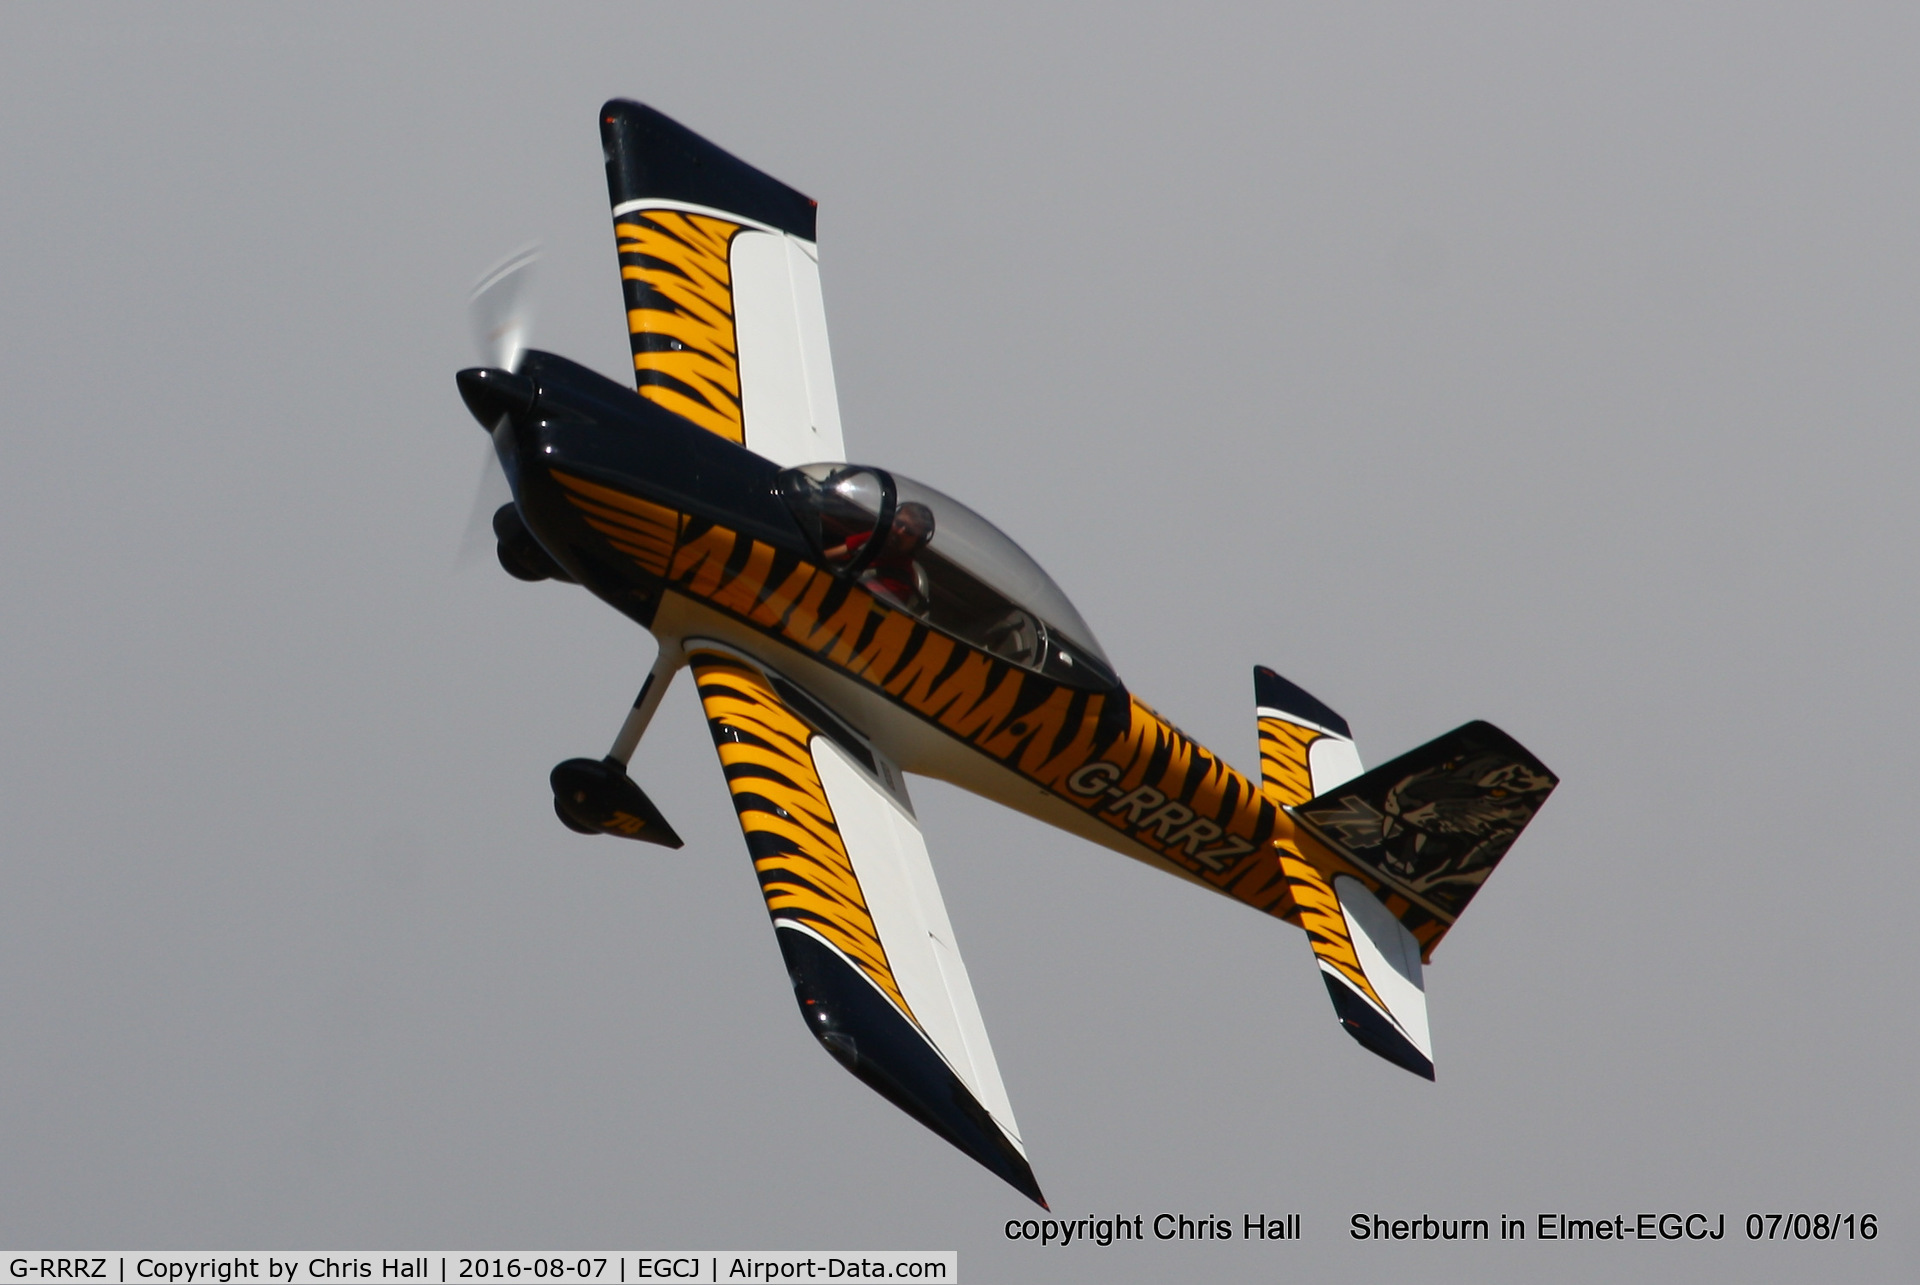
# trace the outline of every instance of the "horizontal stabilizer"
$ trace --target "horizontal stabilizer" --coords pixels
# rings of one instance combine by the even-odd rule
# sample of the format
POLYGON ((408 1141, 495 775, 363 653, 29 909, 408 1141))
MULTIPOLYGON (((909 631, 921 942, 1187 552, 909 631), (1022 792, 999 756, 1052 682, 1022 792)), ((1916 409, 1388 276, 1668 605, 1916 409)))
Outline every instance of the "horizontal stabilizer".
POLYGON ((1353 950, 1367 986, 1357 987, 1341 972, 1322 960, 1323 974, 1340 1022, 1358 1042, 1383 1058, 1430 1080, 1435 1078, 1419 943, 1358 880, 1340 875, 1332 884, 1353 950))
POLYGON ((1340 1023, 1358 1042, 1384 1058, 1429 1080, 1434 1078, 1420 947, 1417 940, 1360 881, 1343 874, 1330 879, 1320 870, 1281 847, 1277 859, 1290 888, 1299 922, 1306 932, 1340 1023))
POLYGON ((1346 720, 1321 701, 1268 668, 1255 667, 1258 738, 1261 758, 1263 792, 1281 806, 1301 804, 1360 774, 1361 761, 1346 720))

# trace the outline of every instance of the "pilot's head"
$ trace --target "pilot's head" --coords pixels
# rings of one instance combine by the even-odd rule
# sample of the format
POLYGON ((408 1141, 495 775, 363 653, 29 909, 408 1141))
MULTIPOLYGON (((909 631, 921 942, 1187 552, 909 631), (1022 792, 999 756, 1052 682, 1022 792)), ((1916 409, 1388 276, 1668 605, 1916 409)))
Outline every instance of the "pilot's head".
POLYGON ((934 531, 934 516, 929 507, 919 502, 907 501, 898 505, 892 519, 889 546, 892 551, 903 554, 916 552, 928 543, 934 531))

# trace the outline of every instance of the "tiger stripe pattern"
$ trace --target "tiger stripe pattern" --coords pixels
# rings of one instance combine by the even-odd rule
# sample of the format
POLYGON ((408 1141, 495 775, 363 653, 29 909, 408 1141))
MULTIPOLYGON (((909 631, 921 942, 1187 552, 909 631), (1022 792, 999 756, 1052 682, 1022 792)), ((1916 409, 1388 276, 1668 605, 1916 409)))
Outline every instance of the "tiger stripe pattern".
MULTIPOLYGON (((1280 808, 1296 807, 1314 797, 1309 760, 1310 747, 1327 733, 1285 719, 1262 715, 1256 720, 1262 768, 1261 791, 1280 808)), ((1385 884, 1376 874, 1309 840, 1293 844, 1295 859, 1310 862, 1330 892, 1332 878, 1343 873, 1361 881, 1412 934, 1421 947, 1424 962, 1431 962, 1431 951, 1451 925, 1385 884)), ((1271 911, 1305 927, 1304 919, 1290 908, 1271 911)), ((1290 881, 1290 903, 1298 904, 1297 881, 1290 881)))
POLYGON ((1197 743, 1127 691, 1091 692, 1070 688, 957 642, 798 555, 722 526, 556 470, 570 502, 610 545, 679 592, 725 612, 847 674, 1115 830, 1140 847, 1221 892, 1275 917, 1301 923, 1300 882, 1284 875, 1279 854, 1309 863, 1325 882, 1344 872, 1362 881, 1415 936, 1426 960, 1450 925, 1384 886, 1378 876, 1347 861, 1296 825, 1285 809, 1311 797, 1306 755, 1319 732, 1278 720, 1260 719, 1263 778, 1258 784, 1197 743))
POLYGON ((814 731, 787 708, 758 669, 721 653, 695 650, 688 659, 771 919, 805 926, 842 951, 917 1028, 918 1023, 898 985, 813 760, 810 744, 814 731))
POLYGON ((1309 765, 1309 748, 1325 734, 1281 718, 1262 716, 1257 719, 1263 790, 1277 805, 1292 806, 1307 802, 1314 796, 1309 765))
MULTIPOLYGON (((1300 833, 1280 858, 1282 876, 1290 886, 1287 909, 1271 911, 1312 932, 1302 898, 1335 906, 1330 880, 1341 874, 1360 881, 1412 934, 1422 949, 1423 962, 1431 962, 1431 951, 1449 926, 1383 883, 1378 875, 1331 851, 1300 833), (1288 861, 1311 872, 1313 879, 1295 878, 1285 875, 1288 861), (1315 880, 1325 888, 1324 898, 1312 888, 1315 880)), ((1259 723, 1263 772, 1262 789, 1275 804, 1289 808, 1312 797, 1306 758, 1308 748, 1325 734, 1283 720, 1260 718, 1259 723), (1290 759, 1281 759, 1281 772, 1269 765, 1273 759, 1294 753, 1297 744, 1297 770, 1290 759), (1300 777, 1293 781, 1281 775, 1282 771, 1297 771, 1300 777), (1290 797, 1297 790, 1303 797, 1290 797)), ((1333 933, 1335 925, 1322 921, 1328 939, 1345 934, 1344 919, 1333 933)))
POLYGON ((562 485, 570 502, 581 512, 586 523, 649 574, 661 577, 667 572, 684 518, 677 511, 555 469, 551 475, 562 485))
POLYGON ((731 240, 743 225, 707 215, 655 208, 631 213, 617 221, 615 229, 627 308, 637 392, 648 399, 731 442, 745 443, 730 259, 731 240))
POLYGON ((1267 846, 1278 826, 1292 827, 1253 782, 1126 692, 1102 693, 1072 689, 957 642, 799 556, 701 519, 687 520, 666 576, 669 586, 727 612, 854 677, 1202 880, 1269 913, 1287 914, 1292 898, 1267 846))
POLYGON ((1312 865, 1288 852, 1280 851, 1278 860, 1283 875, 1292 887, 1294 901, 1298 908, 1296 922, 1306 931, 1316 957, 1325 965, 1331 968, 1385 1015, 1391 1012, 1367 978, 1351 939, 1350 933, 1331 881, 1312 865))

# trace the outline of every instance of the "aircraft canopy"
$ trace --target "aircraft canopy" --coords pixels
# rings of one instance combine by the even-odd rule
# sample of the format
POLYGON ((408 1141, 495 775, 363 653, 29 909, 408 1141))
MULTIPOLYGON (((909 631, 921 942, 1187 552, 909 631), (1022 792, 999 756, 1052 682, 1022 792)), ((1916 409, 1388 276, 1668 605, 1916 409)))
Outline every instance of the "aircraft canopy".
POLYGON ((891 606, 922 619, 932 627, 1008 661, 1073 686, 1104 690, 1119 684, 1094 635, 1062 591, 1028 554, 990 522, 959 502, 927 486, 873 467, 821 462, 781 473, 776 487, 827 566, 841 576, 854 579, 891 606))

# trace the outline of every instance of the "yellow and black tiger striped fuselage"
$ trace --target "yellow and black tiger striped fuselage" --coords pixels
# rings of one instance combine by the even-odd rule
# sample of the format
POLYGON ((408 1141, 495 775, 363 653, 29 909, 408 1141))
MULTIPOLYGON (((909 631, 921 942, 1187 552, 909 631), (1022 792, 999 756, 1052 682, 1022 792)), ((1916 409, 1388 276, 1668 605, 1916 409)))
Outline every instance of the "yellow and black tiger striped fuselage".
MULTIPOLYGON (((1283 777, 1265 788, 1189 737, 1122 686, 1064 684, 944 633, 822 565, 772 489, 778 466, 563 359, 533 352, 525 370, 540 389, 536 407, 496 439, 530 529, 576 580, 653 631, 664 648, 682 649, 707 638, 756 658, 804 686, 904 770, 943 779, 1314 931, 1331 913, 1327 881, 1345 872, 1378 889, 1379 879, 1335 854, 1291 819, 1283 777)), ((1429 950, 1445 924, 1415 934, 1429 950)))

